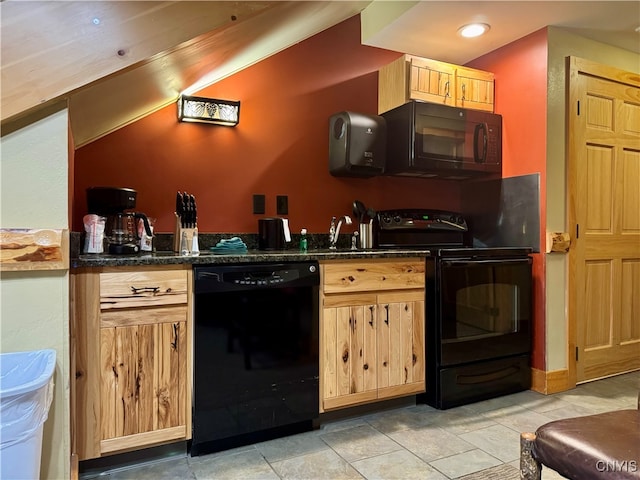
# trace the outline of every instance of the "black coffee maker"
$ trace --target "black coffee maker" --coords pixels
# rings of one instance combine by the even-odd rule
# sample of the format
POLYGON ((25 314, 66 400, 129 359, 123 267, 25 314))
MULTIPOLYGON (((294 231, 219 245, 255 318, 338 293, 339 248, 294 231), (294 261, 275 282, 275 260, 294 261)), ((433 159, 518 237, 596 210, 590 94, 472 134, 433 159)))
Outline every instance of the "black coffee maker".
POLYGON ((136 254, 139 250, 139 239, 137 225, 140 218, 143 222, 148 237, 153 236, 147 216, 138 212, 126 212, 135 208, 137 192, 129 188, 103 187, 89 187, 87 191, 87 197, 88 213, 106 217, 105 234, 108 245, 108 254, 136 254))

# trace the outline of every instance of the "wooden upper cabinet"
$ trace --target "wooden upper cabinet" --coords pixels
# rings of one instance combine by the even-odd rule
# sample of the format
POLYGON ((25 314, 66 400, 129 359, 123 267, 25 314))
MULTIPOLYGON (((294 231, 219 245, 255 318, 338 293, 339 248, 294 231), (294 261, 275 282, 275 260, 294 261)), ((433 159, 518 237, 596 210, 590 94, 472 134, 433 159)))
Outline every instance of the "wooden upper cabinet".
POLYGON ((410 74, 409 78, 410 86, 409 99, 448 105, 454 105, 455 87, 455 75, 456 71, 455 66, 447 63, 413 57, 409 60, 410 70, 410 74))
POLYGON ((456 71, 456 106, 460 107, 494 112, 494 74, 489 72, 482 71, 465 67, 458 67, 456 71))
POLYGON ((405 103, 411 100, 415 100, 494 112, 494 77, 493 73, 424 58, 408 55, 404 55, 379 70, 378 113, 380 114, 405 103))

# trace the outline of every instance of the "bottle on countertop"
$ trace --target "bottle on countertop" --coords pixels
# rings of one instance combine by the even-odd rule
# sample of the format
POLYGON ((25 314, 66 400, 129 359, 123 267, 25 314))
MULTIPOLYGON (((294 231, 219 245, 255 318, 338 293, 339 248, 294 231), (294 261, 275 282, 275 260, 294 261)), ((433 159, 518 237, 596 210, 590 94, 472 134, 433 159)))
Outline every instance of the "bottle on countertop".
POLYGON ((199 256, 200 252, 199 248, 198 233, 198 229, 194 227, 192 238, 191 256, 199 256))
POLYGON ((300 251, 303 252, 307 252, 308 248, 307 235, 306 237, 307 231, 304 227, 299 234, 301 234, 300 241, 300 251))

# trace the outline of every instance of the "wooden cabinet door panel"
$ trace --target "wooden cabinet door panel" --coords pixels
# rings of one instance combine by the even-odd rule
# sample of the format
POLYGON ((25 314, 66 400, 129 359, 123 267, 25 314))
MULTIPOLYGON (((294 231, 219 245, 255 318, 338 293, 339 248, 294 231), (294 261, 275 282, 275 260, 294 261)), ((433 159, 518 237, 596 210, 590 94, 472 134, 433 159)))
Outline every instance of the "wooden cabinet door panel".
MULTIPOLYGON (((384 372, 379 375, 378 398, 398 396, 424 391, 425 381, 424 346, 424 300, 414 300, 413 301, 384 303, 379 305, 379 322, 378 341, 379 369, 384 372), (388 366, 381 366, 381 359, 388 359, 388 366)), ((393 298, 399 296, 395 294, 388 297, 393 298)))
POLYGON ((413 346, 412 355, 413 381, 419 385, 419 391, 424 391, 425 385, 426 364, 425 363, 426 349, 425 340, 425 305, 424 300, 421 300, 412 302, 413 327, 412 331, 413 337, 412 348, 413 346))
POLYGON ((186 322, 146 325, 106 328, 101 329, 102 353, 102 383, 101 436, 102 440, 138 434, 155 430, 185 425, 186 377, 186 322))
POLYGON ((375 322, 370 319, 375 315, 375 307, 371 305, 353 305, 349 306, 323 308, 322 328, 323 358, 322 365, 322 404, 324 409, 329 409, 370 400, 375 397, 377 383, 376 374, 376 349, 375 322))
POLYGON ((455 66, 441 62, 413 57, 411 60, 410 81, 410 95, 411 99, 443 104, 448 105, 454 105, 455 79, 455 66))
POLYGON ((458 67, 456 71, 456 106, 493 112, 494 108, 494 75, 490 73, 462 67, 458 67))
POLYGON ((185 390, 184 382, 186 367, 186 352, 185 347, 186 327, 185 322, 171 324, 167 323, 157 326, 159 340, 156 345, 154 358, 155 364, 155 396, 157 400, 157 409, 153 412, 157 419, 157 430, 185 424, 184 414, 185 390))
POLYGON ((155 421, 156 401, 156 397, 154 393, 155 381, 155 373, 156 369, 154 363, 157 357, 155 350, 158 343, 158 329, 156 325, 138 325, 138 355, 137 360, 139 368, 138 372, 137 381, 139 386, 138 405, 138 431, 134 433, 146 432, 158 429, 158 427, 155 421))
POLYGON ((134 434, 138 432, 137 417, 139 392, 137 388, 138 376, 138 356, 137 343, 138 327, 133 327, 101 329, 102 359, 102 384, 101 438, 106 439, 134 434))

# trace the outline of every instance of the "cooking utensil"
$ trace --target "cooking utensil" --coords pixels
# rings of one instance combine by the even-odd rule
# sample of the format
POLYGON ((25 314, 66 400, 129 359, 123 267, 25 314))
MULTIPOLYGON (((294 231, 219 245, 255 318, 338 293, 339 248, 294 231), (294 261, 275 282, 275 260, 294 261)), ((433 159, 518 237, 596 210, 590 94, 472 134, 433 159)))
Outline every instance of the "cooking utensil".
POLYGON ((356 218, 357 218, 359 223, 362 223, 367 212, 367 209, 365 205, 361 201, 357 200, 356 199, 353 203, 353 213, 356 218))
POLYGON ((182 197, 180 192, 178 191, 176 195, 175 213, 179 216, 181 216, 182 212, 181 205, 182 207, 182 197))
POLYGON ((191 228, 195 228, 197 224, 197 210, 195 197, 194 195, 190 195, 190 213, 191 217, 190 218, 191 228))

